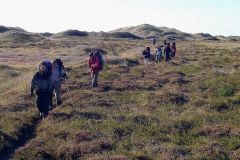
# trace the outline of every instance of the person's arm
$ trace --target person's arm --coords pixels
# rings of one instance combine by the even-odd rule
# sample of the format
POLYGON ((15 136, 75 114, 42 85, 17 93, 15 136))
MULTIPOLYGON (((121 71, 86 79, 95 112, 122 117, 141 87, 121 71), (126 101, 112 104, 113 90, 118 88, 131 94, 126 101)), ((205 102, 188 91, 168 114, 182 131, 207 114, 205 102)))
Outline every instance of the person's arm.
POLYGON ((91 68, 91 64, 92 66, 90 59, 88 61, 88 66, 90 70, 91 68))
POLYGON ((30 90, 31 94, 32 96, 33 94, 33 93, 36 88, 37 78, 37 73, 35 73, 32 79, 31 84, 30 90))

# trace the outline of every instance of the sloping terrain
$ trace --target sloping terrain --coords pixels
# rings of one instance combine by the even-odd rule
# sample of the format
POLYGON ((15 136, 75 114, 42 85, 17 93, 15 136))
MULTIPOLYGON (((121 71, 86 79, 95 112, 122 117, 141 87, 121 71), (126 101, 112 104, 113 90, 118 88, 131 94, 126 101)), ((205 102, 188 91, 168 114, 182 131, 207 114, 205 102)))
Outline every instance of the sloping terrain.
MULTIPOLYGON (((239 159, 240 133, 239 103, 240 99, 240 68, 239 63, 240 45, 235 42, 177 42, 177 55, 173 60, 167 63, 163 61, 159 64, 152 63, 144 67, 140 54, 142 49, 150 43, 144 40, 127 40, 96 39, 86 38, 84 39, 72 39, 51 42, 56 44, 45 50, 37 47, 25 49, 25 53, 28 49, 29 55, 39 57, 38 51, 47 52, 58 51, 56 45, 63 45, 60 49, 64 60, 69 78, 63 85, 63 105, 52 110, 48 118, 43 121, 39 121, 33 97, 28 96, 28 86, 35 67, 26 66, 18 63, 0 66, 0 74, 10 73, 0 81, 0 86, 6 88, 1 92, 0 121, 0 152, 1 158, 24 159, 71 159, 179 159, 208 159, 214 160, 239 159), (106 64, 103 71, 100 75, 99 88, 94 90, 90 89, 90 77, 86 62, 85 50, 96 47, 106 51, 106 64), (78 52, 82 52, 78 60, 73 56, 78 52), (70 47, 65 47, 66 43, 70 47), (75 58, 68 61, 71 57, 75 58)), ((3 56, 6 51, 10 52, 12 48, 6 49, 1 48, 0 52, 3 56)), ((21 52, 23 49, 19 48, 13 52, 21 52)), ((43 56, 51 56, 51 53, 43 56)))
POLYGON ((219 40, 218 38, 213 36, 209 34, 200 33, 194 34, 185 33, 173 28, 162 27, 158 27, 151 25, 147 24, 143 24, 141 25, 130 27, 122 28, 111 31, 111 33, 120 32, 128 32, 140 37, 145 38, 156 38, 172 40, 215 40, 219 40))

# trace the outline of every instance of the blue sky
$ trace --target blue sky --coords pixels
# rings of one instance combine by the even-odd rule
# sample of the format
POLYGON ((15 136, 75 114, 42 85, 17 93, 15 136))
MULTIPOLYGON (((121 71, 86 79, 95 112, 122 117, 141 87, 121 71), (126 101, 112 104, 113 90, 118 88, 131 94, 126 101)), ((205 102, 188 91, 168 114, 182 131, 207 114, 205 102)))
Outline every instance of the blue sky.
POLYGON ((148 23, 157 26, 163 26, 178 29, 185 32, 194 33, 202 32, 214 35, 223 35, 227 36, 232 35, 236 35, 240 36, 240 1, 236 0, 0 0, 0 25, 11 26, 18 26, 29 31, 36 32, 51 32, 55 33, 69 29, 75 29, 87 31, 108 31, 123 27, 131 26, 148 23))

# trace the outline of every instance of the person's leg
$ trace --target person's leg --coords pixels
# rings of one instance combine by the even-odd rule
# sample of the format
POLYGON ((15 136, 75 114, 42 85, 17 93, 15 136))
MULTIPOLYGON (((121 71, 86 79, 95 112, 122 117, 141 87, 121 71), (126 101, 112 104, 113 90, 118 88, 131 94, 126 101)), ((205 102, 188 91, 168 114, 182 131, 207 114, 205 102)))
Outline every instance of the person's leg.
POLYGON ((53 96, 54 88, 52 88, 50 92, 49 101, 49 109, 52 109, 53 107, 53 96))
POLYGON ((49 102, 50 98, 48 98, 52 95, 51 94, 50 92, 44 92, 43 95, 43 102, 42 106, 43 110, 43 115, 45 119, 48 115, 49 111, 49 107, 50 101, 49 102))
POLYGON ((95 74, 95 79, 94 77, 95 81, 95 87, 98 87, 98 78, 99 72, 95 74))
POLYGON ((43 95, 42 93, 38 92, 36 98, 36 105, 40 114, 41 119, 42 117, 44 112, 43 108, 43 104, 44 100, 43 95))
POLYGON ((55 90, 56 94, 57 104, 58 105, 62 104, 61 93, 61 83, 62 82, 59 81, 55 82, 55 90))
POLYGON ((169 53, 167 53, 166 56, 166 61, 170 60, 169 59, 169 53))
POLYGON ((98 73, 95 73, 91 76, 93 76, 92 79, 92 86, 93 88, 98 87, 98 73))
POLYGON ((94 82, 94 78, 95 74, 92 73, 91 75, 92 79, 91 86, 93 89, 95 87, 94 84, 95 86, 94 82))
POLYGON ((160 63, 160 55, 158 55, 157 58, 157 63, 160 63))

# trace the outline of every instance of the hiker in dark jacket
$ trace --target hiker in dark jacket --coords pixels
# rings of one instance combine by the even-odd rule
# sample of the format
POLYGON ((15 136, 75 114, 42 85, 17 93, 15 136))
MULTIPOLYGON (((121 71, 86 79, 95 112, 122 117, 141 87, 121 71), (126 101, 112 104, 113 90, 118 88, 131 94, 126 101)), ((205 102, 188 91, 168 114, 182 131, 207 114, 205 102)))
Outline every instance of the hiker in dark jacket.
POLYGON ((35 89, 36 93, 36 104, 41 117, 45 118, 48 116, 50 101, 50 93, 52 88, 51 79, 51 75, 48 70, 47 67, 47 63, 45 62, 41 62, 39 66, 39 71, 36 72, 33 77, 31 84, 31 94, 32 96, 35 89))
POLYGON ((145 66, 150 60, 151 56, 150 51, 150 47, 145 47, 144 51, 142 53, 144 60, 145 66))
POLYGON ((96 87, 98 87, 98 76, 101 69, 100 59, 99 58, 96 54, 96 52, 92 51, 89 54, 89 58, 88 63, 89 69, 91 73, 92 79, 92 89, 96 87))
POLYGON ((170 46, 171 50, 171 58, 174 57, 175 57, 176 53, 176 46, 175 42, 172 42, 170 46))
POLYGON ((154 37, 153 41, 153 45, 157 44, 156 43, 156 39, 154 37))
POLYGON ((166 47, 167 45, 167 40, 164 40, 163 42, 163 46, 166 47))
POLYGON ((155 61, 156 59, 156 63, 160 63, 160 62, 162 58, 162 49, 160 49, 164 46, 159 46, 156 50, 155 54, 156 58, 155 61))
POLYGON ((169 61, 171 59, 170 56, 171 50, 170 45, 168 42, 164 50, 165 56, 165 58, 166 56, 165 61, 169 61))

